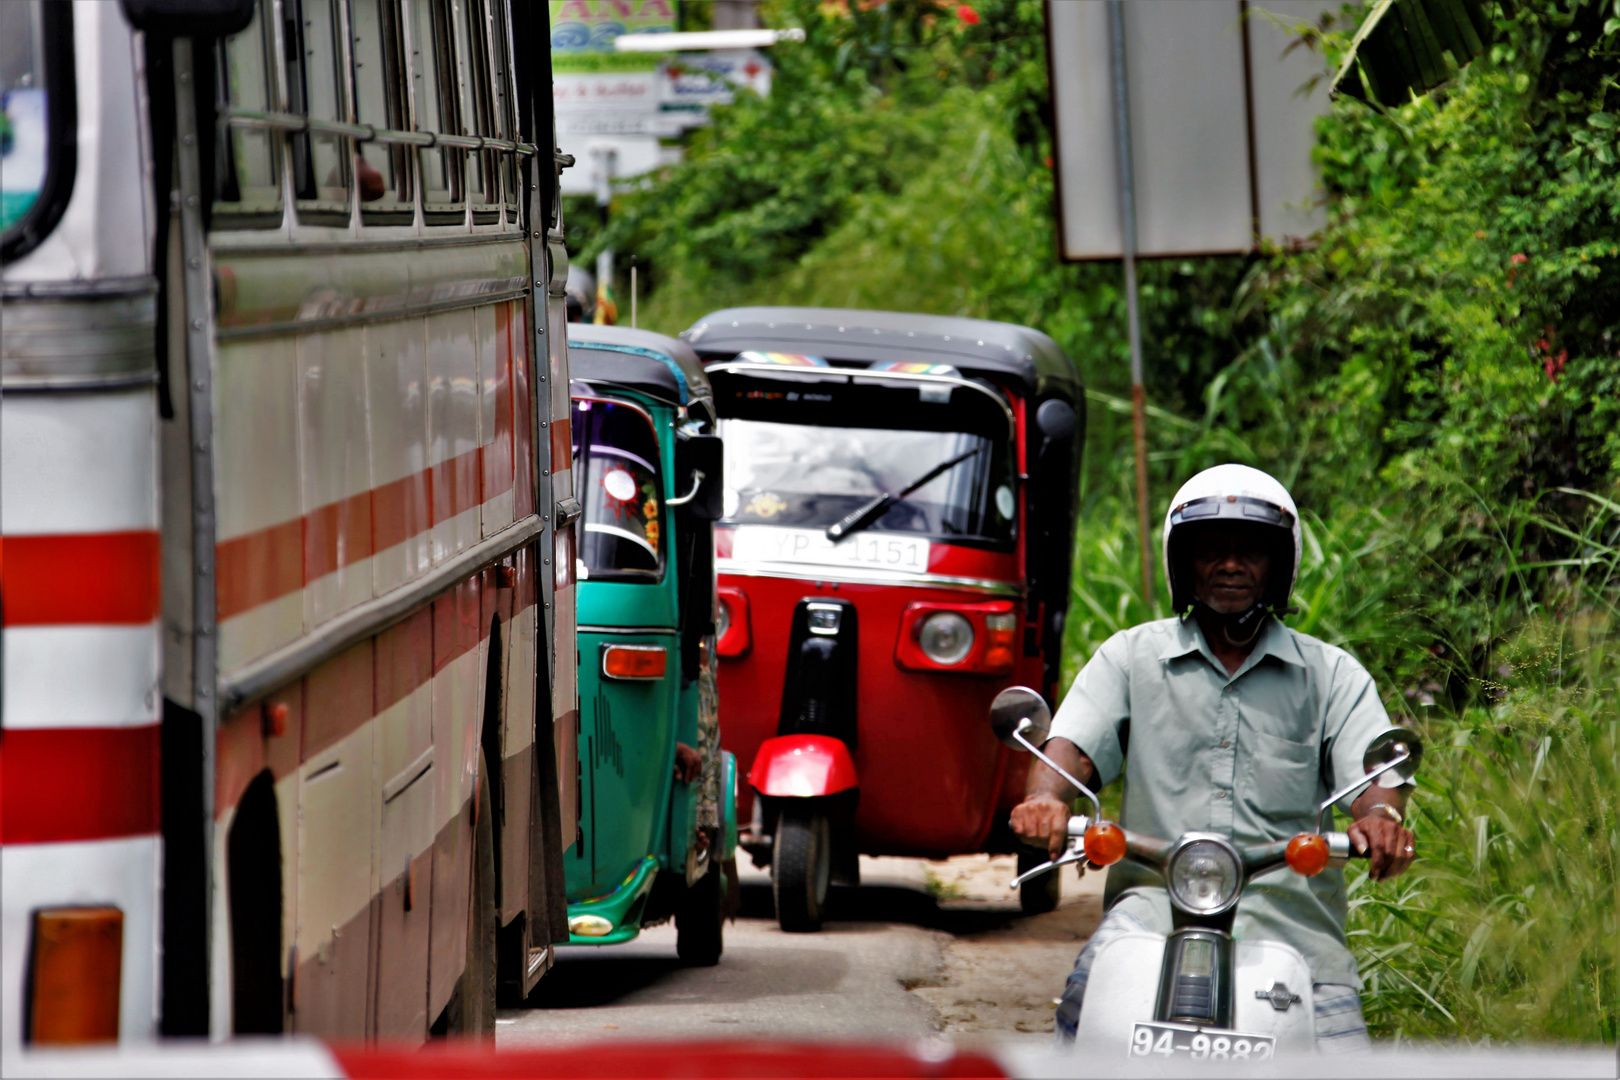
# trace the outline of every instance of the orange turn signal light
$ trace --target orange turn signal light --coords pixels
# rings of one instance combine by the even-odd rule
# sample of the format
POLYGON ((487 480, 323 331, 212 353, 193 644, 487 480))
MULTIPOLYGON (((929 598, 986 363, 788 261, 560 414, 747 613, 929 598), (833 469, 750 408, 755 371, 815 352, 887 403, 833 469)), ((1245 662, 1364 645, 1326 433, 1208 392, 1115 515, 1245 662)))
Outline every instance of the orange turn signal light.
POLYGON ((625 680, 654 680, 663 678, 667 668, 667 650, 661 646, 637 645, 614 645, 603 648, 602 669, 604 675, 609 678, 625 680))
POLYGON ((32 1044, 70 1044, 116 1041, 119 1031, 123 913, 115 907, 45 909, 35 912, 29 1001, 28 1036, 32 1044))
POLYGON ((1123 830, 1117 825, 1111 822, 1098 822, 1087 829, 1083 837, 1084 850, 1089 861, 1098 866, 1107 866, 1119 861, 1126 853, 1126 839, 1123 830))
POLYGON ((1317 875, 1325 869, 1329 861, 1330 854, 1328 844, 1325 838, 1318 834, 1302 833, 1291 839, 1286 847, 1286 860, 1291 869, 1302 875, 1308 877, 1317 875))

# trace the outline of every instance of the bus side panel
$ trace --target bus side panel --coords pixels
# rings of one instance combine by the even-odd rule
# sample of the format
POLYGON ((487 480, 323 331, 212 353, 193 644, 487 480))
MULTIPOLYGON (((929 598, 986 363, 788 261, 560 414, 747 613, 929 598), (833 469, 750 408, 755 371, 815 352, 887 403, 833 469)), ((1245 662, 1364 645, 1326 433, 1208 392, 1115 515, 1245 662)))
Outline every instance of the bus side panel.
POLYGON ((352 1037, 370 1029, 368 983, 372 942, 371 907, 377 879, 373 825, 375 733, 374 642, 369 640, 339 655, 304 679, 305 707, 298 801, 299 833, 296 877, 298 917, 294 1028, 299 1033, 352 1037))
POLYGON ((404 1039, 423 1036, 432 1018, 427 1013, 427 996, 435 820, 434 789, 436 776, 432 721, 433 622, 431 608, 422 609, 406 621, 377 636, 378 776, 381 781, 379 844, 380 879, 376 1025, 378 1036, 404 1039))
POLYGON ((437 1016, 448 1001, 465 964, 472 833, 472 799, 479 748, 483 665, 478 579, 467 580, 433 603, 433 644, 434 666, 432 716, 435 756, 435 804, 438 829, 434 845, 430 969, 429 1016, 437 1016))
MULTIPOLYGON (((559 769, 560 804, 563 812, 562 841, 565 848, 574 842, 577 832, 577 785, 570 764, 576 761, 580 722, 576 630, 577 589, 573 578, 578 523, 556 530, 550 566, 542 565, 542 574, 548 569, 553 609, 552 629, 554 746, 559 769)), ((552 510, 574 495, 571 448, 569 378, 566 335, 566 311, 564 297, 547 295, 547 368, 550 390, 541 400, 549 400, 549 445, 552 510)))

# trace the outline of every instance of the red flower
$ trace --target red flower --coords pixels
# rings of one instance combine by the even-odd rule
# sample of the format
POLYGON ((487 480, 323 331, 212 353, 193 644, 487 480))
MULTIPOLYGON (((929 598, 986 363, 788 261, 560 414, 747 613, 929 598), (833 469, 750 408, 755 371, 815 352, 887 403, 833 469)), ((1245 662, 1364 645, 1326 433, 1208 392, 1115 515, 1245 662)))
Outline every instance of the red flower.
POLYGON ((966 25, 972 26, 980 24, 980 17, 971 5, 963 3, 959 6, 956 13, 959 20, 966 25))
POLYGON ((1510 264, 1521 264, 1528 261, 1528 257, 1521 253, 1514 253, 1510 258, 1510 264))

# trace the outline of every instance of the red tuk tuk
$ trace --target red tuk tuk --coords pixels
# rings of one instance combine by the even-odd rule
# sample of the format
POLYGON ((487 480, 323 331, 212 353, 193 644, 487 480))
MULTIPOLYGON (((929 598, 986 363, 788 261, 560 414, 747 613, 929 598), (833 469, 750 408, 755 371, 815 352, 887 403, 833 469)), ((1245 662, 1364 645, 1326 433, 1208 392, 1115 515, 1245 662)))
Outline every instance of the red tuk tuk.
MULTIPOLYGON (((851 310, 761 307, 724 310, 705 317, 682 335, 705 361, 725 443, 724 517, 716 531, 721 620, 718 645, 723 744, 749 770, 738 808, 742 845, 771 869, 778 918, 783 930, 818 930, 830 882, 857 883, 859 854, 928 856, 1017 850, 1005 819, 1024 789, 1024 767, 987 730, 982 719, 997 691, 1015 683, 1038 686, 1052 699, 1068 594, 1081 433, 1081 384, 1072 363, 1049 337, 1027 327, 964 318, 851 310)), ((1044 878, 1020 894, 1027 911, 1048 910, 1057 896, 1044 878)))

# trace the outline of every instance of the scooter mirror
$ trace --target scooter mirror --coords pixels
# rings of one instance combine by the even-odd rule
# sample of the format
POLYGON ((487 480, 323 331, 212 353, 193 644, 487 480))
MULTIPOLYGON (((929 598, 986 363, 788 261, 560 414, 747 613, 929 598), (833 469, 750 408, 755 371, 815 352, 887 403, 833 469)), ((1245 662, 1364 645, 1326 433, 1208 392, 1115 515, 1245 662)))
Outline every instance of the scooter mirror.
POLYGON ((1048 737, 1051 721, 1050 709, 1039 693, 1027 687, 1015 686, 1001 691, 993 700, 990 711, 990 723, 998 739, 1013 750, 1021 751, 1027 749, 1014 736, 1019 733, 1030 743, 1037 747, 1041 746, 1048 737))
POLYGON ((1411 780, 1416 773, 1422 757, 1423 749, 1421 740, 1412 730, 1399 726, 1382 733, 1372 741, 1365 752, 1363 762, 1364 770, 1369 772, 1398 758, 1403 754, 1407 755, 1405 760, 1394 765, 1380 775, 1375 782, 1380 787, 1393 788, 1411 780))

